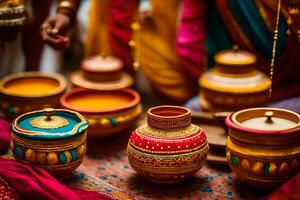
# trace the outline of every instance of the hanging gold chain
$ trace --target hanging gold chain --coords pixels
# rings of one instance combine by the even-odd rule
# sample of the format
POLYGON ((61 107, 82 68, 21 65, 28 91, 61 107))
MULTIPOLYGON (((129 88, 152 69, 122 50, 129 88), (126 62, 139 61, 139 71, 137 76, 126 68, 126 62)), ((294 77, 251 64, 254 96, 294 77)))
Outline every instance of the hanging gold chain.
POLYGON ((273 78, 275 63, 276 50, 278 38, 279 22, 281 6, 281 0, 278 0, 278 5, 276 21, 276 26, 274 32, 273 44, 272 53, 272 57, 270 67, 270 74, 271 84, 269 90, 269 98, 271 98, 272 92, 272 88, 273 78))

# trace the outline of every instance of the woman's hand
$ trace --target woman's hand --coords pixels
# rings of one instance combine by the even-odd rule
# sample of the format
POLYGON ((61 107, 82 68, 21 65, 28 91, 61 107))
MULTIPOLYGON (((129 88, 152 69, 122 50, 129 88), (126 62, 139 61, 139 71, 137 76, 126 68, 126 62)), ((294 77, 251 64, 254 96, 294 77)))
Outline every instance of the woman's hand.
POLYGON ((60 13, 58 13, 54 16, 48 17, 42 25, 41 28, 41 34, 43 41, 52 47, 57 50, 62 50, 70 46, 70 33, 72 28, 70 19, 67 15, 60 13))

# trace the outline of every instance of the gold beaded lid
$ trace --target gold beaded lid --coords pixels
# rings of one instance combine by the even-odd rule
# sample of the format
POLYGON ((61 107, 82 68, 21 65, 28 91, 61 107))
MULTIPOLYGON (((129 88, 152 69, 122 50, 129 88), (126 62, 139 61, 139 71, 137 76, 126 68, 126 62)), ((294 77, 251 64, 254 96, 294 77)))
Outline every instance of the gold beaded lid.
POLYGON ((26 113, 15 119, 13 123, 12 130, 16 135, 29 139, 36 140, 58 140, 70 138, 82 133, 87 129, 88 125, 87 121, 83 117, 83 116, 76 112, 64 109, 60 109, 46 108, 47 109, 26 113))
POLYGON ((216 63, 220 64, 221 65, 253 65, 256 63, 256 59, 257 60, 255 55, 247 51, 241 50, 236 45, 232 47, 234 48, 232 49, 224 50, 220 52, 217 53, 214 58, 216 63))

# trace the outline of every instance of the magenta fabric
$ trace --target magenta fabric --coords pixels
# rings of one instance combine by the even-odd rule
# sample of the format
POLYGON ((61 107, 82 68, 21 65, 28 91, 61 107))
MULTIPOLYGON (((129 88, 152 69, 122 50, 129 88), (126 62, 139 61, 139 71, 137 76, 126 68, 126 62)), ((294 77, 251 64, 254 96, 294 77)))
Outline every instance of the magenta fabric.
POLYGON ((291 200, 295 199, 300 199, 300 172, 296 175, 286 183, 284 184, 277 190, 271 194, 261 199, 264 200, 282 200, 291 199, 291 200))
POLYGON ((3 159, 5 158, 0 158, 0 176, 6 180, 15 190, 22 199, 33 199, 66 200, 76 200, 89 199, 98 200, 96 199, 110 200, 111 198, 105 195, 100 194, 95 192, 86 191, 79 189, 68 187, 62 184, 48 173, 48 172, 40 168, 34 166, 28 165, 24 163, 13 160, 3 159))
POLYGON ((204 67, 206 58, 205 41, 205 22, 206 8, 205 1, 193 0, 182 0, 182 14, 180 18, 179 27, 177 31, 177 39, 176 44, 180 62, 184 70, 192 81, 196 83, 204 67))
POLYGON ((10 140, 10 123, 9 123, 6 121, 2 119, 0 119, 0 151, 1 151, 5 150, 9 148, 10 140))
POLYGON ((108 26, 109 32, 109 39, 113 55, 121 59, 129 71, 133 72, 132 64, 133 60, 131 48, 129 45, 129 41, 131 40, 133 32, 131 28, 131 23, 133 22, 135 13, 137 9, 138 4, 138 0, 131 0, 129 1, 125 0, 114 0, 110 2, 110 10, 108 26))

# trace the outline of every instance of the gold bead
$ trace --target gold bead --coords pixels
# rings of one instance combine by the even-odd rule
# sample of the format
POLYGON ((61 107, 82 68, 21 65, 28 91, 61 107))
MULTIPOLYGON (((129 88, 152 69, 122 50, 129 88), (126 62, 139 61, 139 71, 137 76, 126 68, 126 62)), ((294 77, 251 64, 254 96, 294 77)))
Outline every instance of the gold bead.
POLYGON ((287 24, 290 24, 288 25, 292 24, 292 20, 290 16, 287 21, 287 24))
POLYGON ((140 28, 140 25, 136 22, 135 22, 131 24, 131 28, 136 31, 137 30, 141 29, 140 28))
POLYGON ((135 70, 138 70, 140 66, 139 62, 135 61, 134 63, 133 61, 133 66, 135 70))
POLYGON ((72 156, 70 152, 68 151, 64 151, 64 153, 67 159, 66 163, 70 163, 72 159, 72 156))
POLYGON ((88 122, 90 126, 93 126, 97 124, 97 120, 93 119, 89 119, 88 122))
POLYGON ((260 175, 263 171, 263 163, 259 162, 255 162, 254 166, 253 164, 253 169, 252 169, 254 174, 256 175, 260 175))
POLYGON ((47 156, 47 160, 50 165, 53 165, 57 163, 58 161, 58 157, 56 153, 49 153, 47 156))
POLYGON ((133 47, 137 44, 134 42, 136 41, 130 40, 128 44, 129 44, 129 46, 133 47))
POLYGON ((270 163, 269 170, 270 175, 272 176, 276 175, 277 171, 277 167, 275 163, 270 163))
POLYGON ((279 174, 282 175, 284 175, 288 173, 289 168, 287 163, 282 163, 280 166, 279 170, 279 174))
POLYGON ((226 157, 228 161, 231 161, 231 155, 229 151, 226 152, 226 157))
POLYGON ((25 153, 25 160, 31 163, 35 163, 36 161, 36 155, 35 151, 31 149, 27 149, 25 153))
POLYGON ((289 28, 286 32, 287 35, 290 35, 291 33, 290 29, 289 28))
POLYGON ((118 117, 115 119, 119 122, 117 123, 122 123, 126 121, 125 118, 126 117, 118 117))
POLYGON ((83 157, 86 151, 86 148, 84 144, 80 146, 77 148, 77 153, 79 158, 83 157))
POLYGON ((42 152, 37 152, 37 159, 40 164, 44 165, 46 162, 46 153, 42 152))
POLYGON ((102 119, 100 120, 101 126, 109 126, 110 124, 110 123, 109 119, 102 119))
POLYGON ((241 163, 242 166, 244 170, 249 170, 250 169, 250 165, 248 160, 247 159, 243 159, 241 163))

